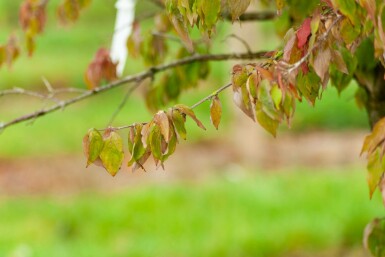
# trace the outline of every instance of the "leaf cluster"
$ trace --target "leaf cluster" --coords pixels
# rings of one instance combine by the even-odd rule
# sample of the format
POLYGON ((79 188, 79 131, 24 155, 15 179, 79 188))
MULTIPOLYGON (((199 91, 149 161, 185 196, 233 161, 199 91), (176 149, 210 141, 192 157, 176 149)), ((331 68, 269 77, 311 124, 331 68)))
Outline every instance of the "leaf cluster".
MULTIPOLYGON (((165 111, 160 111, 155 114, 152 120, 147 123, 138 123, 125 127, 129 129, 127 144, 128 151, 131 157, 127 165, 132 167, 133 172, 141 167, 145 171, 144 165, 152 155, 156 166, 164 167, 164 162, 175 152, 177 144, 181 140, 186 140, 187 134, 185 124, 187 116, 194 120, 198 127, 207 130, 190 107, 180 104, 165 111)), ((87 166, 92 163, 104 167, 114 177, 121 167, 124 158, 123 145, 123 140, 117 132, 115 128, 110 127, 105 132, 103 137, 97 129, 90 129, 83 139, 83 147, 85 155, 87 159, 87 166)), ((218 119, 217 114, 215 114, 216 120, 218 119)))

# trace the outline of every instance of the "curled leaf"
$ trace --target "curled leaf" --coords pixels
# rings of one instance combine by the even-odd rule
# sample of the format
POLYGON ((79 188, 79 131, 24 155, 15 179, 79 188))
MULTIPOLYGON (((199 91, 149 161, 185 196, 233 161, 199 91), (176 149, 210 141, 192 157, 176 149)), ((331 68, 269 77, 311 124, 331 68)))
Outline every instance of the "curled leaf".
POLYGON ((186 140, 187 134, 185 126, 185 119, 182 115, 179 110, 175 110, 175 108, 172 112, 172 120, 176 131, 180 139, 181 138, 184 140, 186 140))
POLYGON ((191 108, 187 106, 182 104, 177 104, 179 105, 175 105, 174 108, 179 110, 182 113, 190 117, 195 121, 198 126, 204 130, 206 130, 205 126, 202 123, 196 116, 194 112, 191 108))
POLYGON ((141 133, 143 126, 142 124, 136 124, 135 127, 135 136, 132 151, 132 155, 130 161, 128 162, 128 166, 130 166, 140 159, 145 153, 146 151, 146 149, 143 144, 142 139, 142 135, 141 133))
POLYGON ((366 226, 364 234, 364 245, 366 249, 370 251, 373 256, 377 257, 381 257, 385 256, 385 220, 384 218, 380 219, 376 218, 370 223, 366 226))
POLYGON ((161 134, 162 134, 166 142, 170 141, 169 140, 170 132, 170 127, 169 120, 167 114, 163 111, 159 111, 154 117, 154 122, 159 126, 161 134))
POLYGON ((221 120, 222 112, 222 108, 220 100, 218 96, 216 95, 217 96, 213 97, 210 107, 210 115, 211 121, 215 128, 218 129, 221 120))

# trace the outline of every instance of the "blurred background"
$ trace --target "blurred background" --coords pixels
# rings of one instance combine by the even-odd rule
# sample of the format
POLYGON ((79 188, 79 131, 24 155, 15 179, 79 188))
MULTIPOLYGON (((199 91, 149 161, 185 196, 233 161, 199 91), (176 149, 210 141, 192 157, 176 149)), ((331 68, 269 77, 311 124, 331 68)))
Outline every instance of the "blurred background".
MULTIPOLYGON (((11 127, 0 134, 0 256, 13 257, 62 256, 268 256, 367 256, 361 245, 364 226, 375 217, 385 215, 379 195, 370 201, 365 179, 365 160, 358 157, 364 136, 369 130, 365 111, 356 108, 354 96, 357 85, 352 85, 339 96, 334 88, 329 87, 314 108, 305 102, 299 104, 291 129, 281 128, 277 139, 273 138, 233 106, 229 91, 223 95, 224 116, 219 132, 209 125, 208 103, 197 108, 197 115, 210 129, 202 132, 190 124, 188 140, 179 144, 176 152, 166 164, 166 171, 157 170, 150 164, 146 172, 138 171, 134 173, 125 166, 114 179, 102 168, 92 167, 85 169, 85 160, 82 153, 82 138, 90 127, 104 128, 120 103, 126 89, 119 88, 39 119, 31 123, 11 127)), ((38 40, 36 54, 28 59, 25 54, 9 69, 3 66, 0 70, 0 90, 18 87, 44 91, 43 76, 55 87, 85 87, 83 80, 84 71, 100 46, 110 47, 116 12, 113 0, 96 1, 84 11, 79 21, 72 26, 62 27, 57 20, 55 7, 59 1, 52 0, 49 6, 48 28, 38 40)), ((274 22, 263 22, 250 24, 227 24, 220 29, 213 52, 221 53, 227 50, 245 51, 244 46, 227 35, 247 36, 253 50, 271 50, 280 44, 274 36, 274 22)), ((208 80, 200 85, 199 89, 185 93, 179 102, 191 105, 230 79, 231 63, 214 63, 208 80)), ((23 96, 0 97, 0 121, 6 121, 52 103, 23 96)), ((132 96, 115 121, 116 126, 148 120, 152 115, 147 111, 140 91, 132 96)), ((21 1, 0 1, 0 42, 5 42, 9 35, 18 30, 18 7, 21 1)), ((129 59, 125 74, 137 72, 143 69, 142 61, 129 59)))

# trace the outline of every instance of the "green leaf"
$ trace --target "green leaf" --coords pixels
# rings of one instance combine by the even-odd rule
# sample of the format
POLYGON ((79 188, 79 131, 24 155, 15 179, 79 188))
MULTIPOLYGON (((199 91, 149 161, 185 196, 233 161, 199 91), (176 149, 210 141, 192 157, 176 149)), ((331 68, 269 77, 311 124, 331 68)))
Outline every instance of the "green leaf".
POLYGON ((107 129, 103 137, 104 141, 104 145, 102 150, 100 154, 100 158, 102 162, 105 169, 113 176, 115 176, 119 170, 121 166, 124 157, 123 148, 123 143, 122 139, 119 134, 112 130, 113 129, 107 129))
POLYGON ((360 27, 358 26, 353 26, 353 25, 349 19, 345 18, 339 24, 340 34, 346 45, 348 45, 355 41, 360 34, 360 27))
POLYGON ((197 5, 201 8, 202 13, 201 18, 205 25, 205 29, 207 29, 210 35, 212 30, 216 23, 218 19, 221 8, 221 0, 209 0, 211 1, 203 0, 199 0, 197 5))
POLYGON ((215 128, 218 130, 219 125, 221 120, 222 112, 222 108, 220 100, 218 96, 217 95, 213 97, 210 107, 210 115, 211 121, 215 128))
POLYGON ((132 156, 129 162, 128 161, 128 166, 130 166, 140 159, 145 153, 146 152, 146 148, 144 146, 142 141, 142 137, 141 133, 143 126, 142 124, 136 124, 135 127, 135 136, 132 153, 132 156))
POLYGON ((186 140, 187 133, 186 132, 185 123, 185 119, 180 112, 180 111, 174 109, 172 112, 172 120, 177 133, 181 139, 186 140))
POLYGON ((152 154, 153 154, 154 158, 158 160, 162 160, 162 156, 163 156, 162 150, 161 139, 162 139, 161 130, 159 126, 153 126, 153 127, 149 136, 149 140, 152 154))
POLYGON ((357 16, 357 7, 355 1, 349 0, 332 0, 334 6, 343 14, 348 17, 352 24, 357 25, 358 25, 359 21, 358 17, 357 16))
POLYGON ((276 109, 275 110, 275 105, 272 98, 270 91, 271 91, 271 87, 270 83, 267 79, 263 79, 259 85, 258 92, 258 102, 261 103, 262 108, 264 113, 268 115, 271 119, 279 121, 281 119, 280 115, 276 109))
POLYGON ((274 103, 275 108, 278 110, 280 109, 280 107, 282 100, 283 95, 281 90, 278 85, 279 84, 274 84, 271 90, 271 96, 274 103))
POLYGON ((250 75, 247 80, 246 85, 250 94, 250 95, 253 99, 257 99, 257 91, 258 85, 260 81, 260 76, 259 76, 255 73, 254 73, 250 75))
POLYGON ((102 135, 95 129, 90 129, 83 139, 83 148, 85 155, 87 159, 87 167, 98 159, 101 151, 102 151, 104 144, 102 135))
POLYGON ((385 219, 383 218, 381 219, 375 219, 370 223, 366 226, 364 236, 364 242, 365 248, 369 250, 374 257, 385 257, 385 219))
POLYGON ((206 130, 205 126, 202 123, 196 116, 194 112, 191 108, 187 106, 182 104, 177 104, 179 105, 175 105, 174 108, 179 110, 182 113, 190 117, 195 121, 198 126, 204 130, 206 130))
POLYGON ((320 87, 321 89, 320 79, 314 71, 310 71, 306 74, 303 74, 301 70, 298 74, 297 79, 297 85, 296 85, 300 93, 313 105, 315 104, 315 101, 319 95, 320 87))
POLYGON ((256 107, 256 117, 260 125, 271 134, 275 137, 276 137, 276 132, 279 125, 279 122, 273 119, 267 114, 264 112, 262 104, 263 103, 257 102, 256 107))
POLYGON ((162 161, 163 162, 165 161, 175 152, 177 143, 177 136, 175 130, 173 130, 172 135, 170 138, 167 148, 167 150, 165 154, 163 154, 162 161))

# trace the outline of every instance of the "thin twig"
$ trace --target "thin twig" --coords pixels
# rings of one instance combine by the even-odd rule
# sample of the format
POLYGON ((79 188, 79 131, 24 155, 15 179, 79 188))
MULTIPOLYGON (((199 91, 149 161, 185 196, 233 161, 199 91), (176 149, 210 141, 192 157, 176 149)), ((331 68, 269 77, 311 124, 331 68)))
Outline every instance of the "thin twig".
MULTIPOLYGON (((219 94, 231 86, 232 86, 232 83, 228 83, 212 93, 208 96, 202 99, 190 107, 192 109, 194 109, 202 104, 207 101, 210 101, 211 99, 219 94)), ((99 131, 104 131, 108 129, 112 129, 115 131, 121 130, 134 127, 138 123, 134 123, 134 124, 117 127, 113 127, 109 126, 107 128, 103 129, 96 129, 99 131)), ((146 125, 147 123, 146 121, 145 123, 141 123, 142 125, 146 125)))
POLYGON ((53 102, 60 103, 60 100, 55 98, 54 97, 50 95, 46 95, 33 91, 28 90, 21 88, 15 87, 15 88, 2 91, 0 91, 0 98, 1 96, 10 95, 23 95, 30 96, 45 100, 52 100, 53 102))
POLYGON ((207 101, 210 101, 213 97, 217 96, 217 95, 231 86, 232 86, 232 83, 230 83, 228 84, 223 86, 217 90, 213 93, 206 97, 202 99, 198 102, 190 107, 192 109, 196 108, 197 107, 207 101))
POLYGON ((146 78, 153 77, 155 74, 180 66, 195 62, 220 61, 231 60, 242 60, 265 59, 266 52, 255 52, 253 53, 244 53, 222 54, 216 54, 196 55, 177 60, 170 63, 152 67, 147 70, 115 81, 103 86, 85 92, 75 97, 62 102, 56 105, 54 105, 48 108, 39 110, 17 118, 6 123, 0 124, 0 130, 4 129, 13 125, 33 119, 37 118, 56 111, 73 104, 81 101, 90 97, 110 90, 131 82, 139 82, 146 78))
POLYGON ((129 88, 121 102, 111 117, 109 123, 108 127, 109 126, 113 123, 117 116, 121 111, 127 102, 132 93, 140 86, 140 84, 139 82, 135 84, 135 86, 129 88))
MULTIPOLYGON (((262 11, 258 12, 248 12, 241 15, 238 19, 238 20, 243 22, 262 21, 266 21, 275 19, 277 17, 276 12, 270 11, 262 11)), ((232 19, 231 15, 227 15, 225 18, 230 21, 232 21, 232 19)))
POLYGON ((247 51, 247 52, 251 53, 252 51, 250 46, 246 40, 242 38, 235 34, 231 34, 227 36, 226 37, 223 41, 225 41, 230 38, 234 38, 236 39, 243 44, 247 51))

